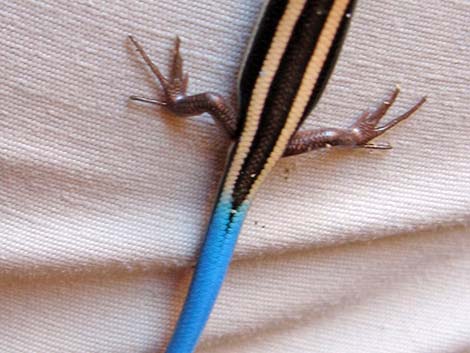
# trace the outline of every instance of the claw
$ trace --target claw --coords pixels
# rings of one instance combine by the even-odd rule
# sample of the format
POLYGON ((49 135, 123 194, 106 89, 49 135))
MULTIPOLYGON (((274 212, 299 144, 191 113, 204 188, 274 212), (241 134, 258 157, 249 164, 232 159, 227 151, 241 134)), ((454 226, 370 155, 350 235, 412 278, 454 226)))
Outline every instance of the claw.
POLYGON ((386 124, 380 127, 378 127, 374 130, 380 133, 382 133, 386 131, 409 117, 415 112, 424 104, 427 99, 426 95, 419 100, 413 107, 403 114, 386 124))
POLYGON ((361 147, 369 149, 373 149, 388 150, 394 148, 389 143, 385 142, 382 142, 378 143, 367 143, 361 146, 361 147))
POLYGON ((129 99, 136 101, 144 102, 146 103, 155 104, 161 106, 166 106, 167 104, 166 102, 160 101, 153 99, 144 97, 136 96, 130 96, 129 99))
POLYGON ((360 117, 356 121, 353 126, 358 127, 364 130, 369 129, 374 129, 380 120, 387 112, 391 106, 395 101, 400 92, 400 88, 397 86, 386 99, 384 99, 378 108, 372 112, 366 112, 360 117))
POLYGON ((351 127, 351 129, 356 131, 357 135, 356 139, 357 145, 365 148, 380 149, 389 149, 392 147, 388 144, 380 144, 369 143, 370 141, 409 117, 420 108, 421 105, 426 101, 426 97, 424 97, 410 109, 400 116, 381 126, 376 126, 384 116, 395 101, 401 89, 397 86, 392 92, 389 97, 385 99, 375 111, 371 112, 366 112, 361 115, 351 127))
POLYGON ((395 89, 391 92, 390 96, 384 100, 383 101, 379 107, 379 108, 374 111, 371 115, 369 119, 372 123, 373 122, 375 126, 381 118, 386 114, 388 110, 393 104, 398 96, 400 92, 400 89, 398 85, 397 85, 395 89))
POLYGON ((180 40, 179 36, 176 36, 174 49, 173 50, 173 57, 172 64, 171 73, 169 81, 175 84, 178 82, 182 82, 183 80, 183 62, 182 58, 180 54, 180 40))
POLYGON ((155 65, 146 53, 143 48, 132 35, 129 35, 129 38, 136 48, 138 52, 139 52, 146 63, 158 79, 166 95, 168 93, 167 90, 168 82, 165 78, 161 73, 157 66, 155 65))

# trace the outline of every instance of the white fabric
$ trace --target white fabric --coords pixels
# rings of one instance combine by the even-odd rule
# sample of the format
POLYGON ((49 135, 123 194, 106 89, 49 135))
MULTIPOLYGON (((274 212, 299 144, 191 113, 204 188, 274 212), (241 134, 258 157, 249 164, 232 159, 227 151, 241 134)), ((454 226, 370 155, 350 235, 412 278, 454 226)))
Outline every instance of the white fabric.
MULTIPOLYGON (((128 102, 129 94, 156 96, 154 82, 125 36, 133 33, 159 65, 166 65, 175 33, 180 35, 192 93, 210 90, 230 95, 235 85, 238 67, 262 1, 187 1, 31 1, 11 0, 0 6, 0 340, 3 352, 158 352, 163 349, 177 314, 213 202, 228 146, 226 137, 208 117, 180 119, 151 107, 128 102)), ((272 352, 470 352, 470 122, 468 115, 470 84, 470 8, 467 1, 359 0, 352 25, 332 80, 306 127, 347 125, 366 108, 375 106, 398 82, 403 92, 388 118, 398 115, 427 93, 429 102, 412 118, 381 138, 394 145, 393 151, 323 151, 282 160, 261 189, 245 223, 234 262, 198 351, 207 353, 272 352)))

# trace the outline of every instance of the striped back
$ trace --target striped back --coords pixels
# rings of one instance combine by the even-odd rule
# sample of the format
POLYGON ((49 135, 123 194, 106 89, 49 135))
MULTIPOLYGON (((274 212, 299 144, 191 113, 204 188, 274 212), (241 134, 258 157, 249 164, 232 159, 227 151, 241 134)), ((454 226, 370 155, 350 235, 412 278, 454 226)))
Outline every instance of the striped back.
POLYGON ((351 0, 272 0, 266 4, 255 35, 252 41, 242 69, 239 84, 240 100, 241 136, 232 156, 231 169, 228 171, 222 193, 231 197, 234 211, 245 201, 250 200, 257 189, 276 162, 282 155, 291 137, 309 113, 319 98, 328 78, 332 71, 350 19, 355 1, 351 0))

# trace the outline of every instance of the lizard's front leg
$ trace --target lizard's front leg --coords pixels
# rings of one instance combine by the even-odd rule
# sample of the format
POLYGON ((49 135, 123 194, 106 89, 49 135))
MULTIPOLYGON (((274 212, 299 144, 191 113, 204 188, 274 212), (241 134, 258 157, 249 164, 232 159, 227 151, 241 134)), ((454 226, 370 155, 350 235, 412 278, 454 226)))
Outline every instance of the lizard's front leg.
POLYGON ((133 36, 129 36, 129 38, 143 58, 146 63, 157 78, 163 91, 161 100, 147 98, 136 96, 130 96, 132 100, 145 102, 162 106, 179 116, 193 116, 208 113, 218 122, 222 125, 225 130, 232 138, 236 137, 238 121, 237 116, 232 108, 221 95, 215 93, 209 92, 193 95, 187 95, 187 89, 189 76, 183 73, 183 61, 179 51, 180 43, 179 37, 176 37, 169 77, 165 78, 161 73, 157 66, 153 63, 142 47, 133 36))
POLYGON ((333 128, 320 129, 297 132, 291 139, 284 153, 284 156, 296 155, 317 149, 330 146, 339 146, 360 147, 376 149, 389 149, 392 147, 388 144, 374 144, 369 142, 382 134, 400 122, 406 119, 419 109, 420 106, 426 101, 426 97, 423 98, 405 113, 394 119, 382 126, 377 126, 381 119, 386 113, 397 97, 400 91, 398 86, 381 104, 374 112, 366 112, 356 120, 354 124, 345 129, 333 128))

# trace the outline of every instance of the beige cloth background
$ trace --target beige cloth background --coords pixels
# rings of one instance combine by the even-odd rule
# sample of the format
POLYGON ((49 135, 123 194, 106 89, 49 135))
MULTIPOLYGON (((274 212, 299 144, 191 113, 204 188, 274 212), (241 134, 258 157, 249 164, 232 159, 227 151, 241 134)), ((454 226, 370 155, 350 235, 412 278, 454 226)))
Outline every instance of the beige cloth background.
MULTIPOLYGON (((227 139, 208 117, 181 120, 150 107, 128 102, 129 94, 155 95, 154 82, 125 38, 132 33, 143 43, 157 63, 165 66, 175 33, 180 35, 192 93, 208 90, 232 93, 240 61, 262 1, 257 0, 141 1, 34 1, 10 0, 0 5, 0 352, 161 352, 171 331, 206 224, 224 161, 227 139)), ((347 125, 363 110, 376 105, 398 82, 404 91, 388 118, 401 113, 426 93, 430 99, 419 113, 381 139, 394 144, 393 151, 323 151, 281 161, 260 192, 243 229, 235 260, 198 351, 207 353, 226 352, 470 352, 470 158, 470 26, 470 1, 359 0, 352 26, 332 80, 306 127, 347 125)))

